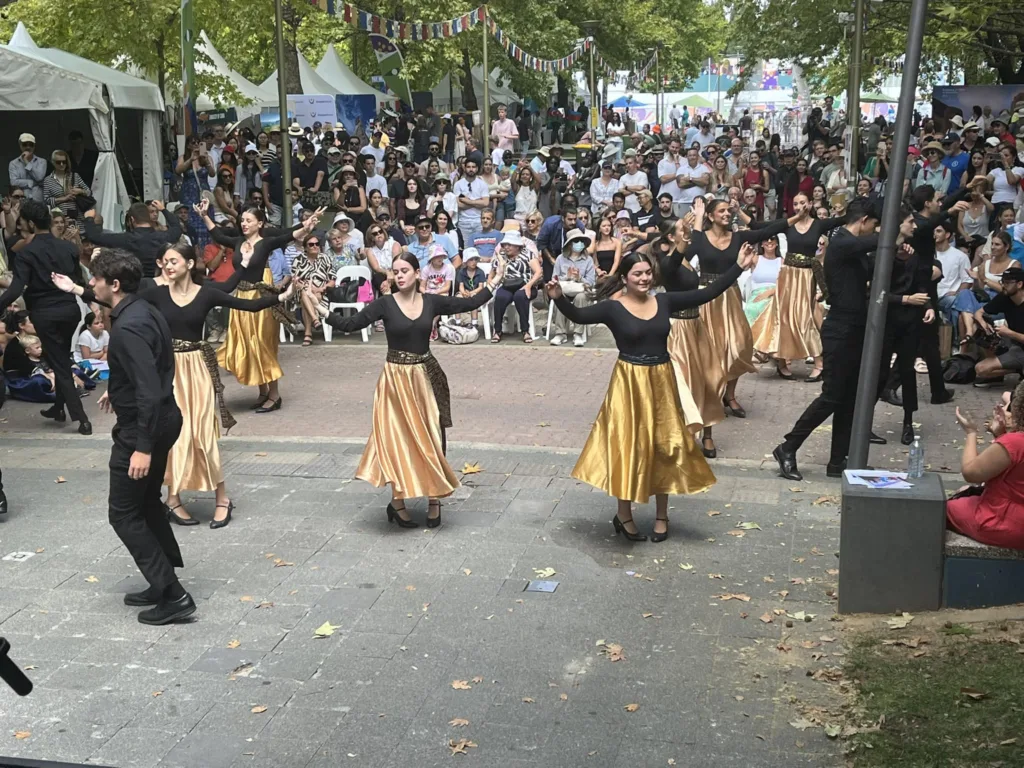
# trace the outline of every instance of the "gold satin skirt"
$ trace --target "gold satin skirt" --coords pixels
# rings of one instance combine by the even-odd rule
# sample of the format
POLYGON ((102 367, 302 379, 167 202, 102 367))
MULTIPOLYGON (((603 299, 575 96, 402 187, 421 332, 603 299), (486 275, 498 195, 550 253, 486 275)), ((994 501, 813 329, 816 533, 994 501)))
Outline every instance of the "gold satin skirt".
POLYGON ((738 287, 734 284, 727 291, 710 302, 700 306, 700 316, 713 347, 725 367, 727 382, 736 379, 743 375, 757 371, 752 363, 753 351, 753 341, 750 326, 743 311, 742 297, 738 287))
POLYGON ((178 352, 174 354, 175 368, 173 389, 175 400, 183 416, 181 432, 169 455, 164 480, 171 495, 178 495, 182 490, 201 491, 213 491, 223 479, 218 441, 219 437, 218 410, 213 381, 201 350, 187 352, 178 352))
POLYGON ((724 369, 712 346, 700 318, 681 319, 673 317, 667 344, 676 380, 686 426, 695 434, 700 432, 704 426, 712 426, 723 421, 725 416, 722 401, 727 383, 724 369))
POLYGON ((751 330, 754 350, 770 357, 776 357, 779 349, 780 322, 777 287, 769 287, 758 296, 758 301, 764 303, 760 313, 756 316, 751 324, 751 330))
MULTIPOLYGON (((219 365, 233 374, 240 383, 246 386, 263 386, 283 377, 283 373, 278 363, 279 325, 270 308, 258 312, 230 311, 226 339, 217 352, 217 360, 219 365)), ((236 290, 235 296, 247 299, 261 298, 258 290, 236 290)), ((269 268, 264 271, 263 282, 270 284, 274 281, 269 268)))
POLYGON ((685 427, 673 367, 668 363, 651 366, 635 365, 619 360, 615 364, 606 396, 587 441, 573 470, 572 477, 602 490, 615 498, 645 504, 653 494, 694 494, 712 486, 716 480, 702 453, 685 427))
POLYGON ((823 317, 822 305, 816 300, 813 269, 782 265, 780 269, 777 285, 777 299, 779 318, 779 341, 777 357, 787 360, 801 360, 808 357, 818 357, 822 355, 822 344, 820 334, 823 317))
POLYGON ((371 433, 356 471, 356 477, 379 487, 391 484, 396 499, 421 497, 441 498, 448 496, 461 485, 445 458, 439 408, 424 364, 399 364, 386 362, 375 391, 371 433))

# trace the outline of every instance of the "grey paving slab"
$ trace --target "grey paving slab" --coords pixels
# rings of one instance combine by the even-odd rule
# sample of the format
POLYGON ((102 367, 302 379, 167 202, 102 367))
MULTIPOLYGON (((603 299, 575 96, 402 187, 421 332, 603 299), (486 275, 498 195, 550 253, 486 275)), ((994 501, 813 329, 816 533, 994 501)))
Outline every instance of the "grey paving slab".
MULTIPOLYGON (((28 700, 0 696, 0 719, 34 733, 11 752, 116 766, 365 766, 452 765, 446 740, 466 736, 479 744, 466 761, 481 766, 544 766, 693 765, 836 765, 835 744, 793 737, 788 692, 803 682, 804 667, 794 660, 789 671, 770 656, 784 629, 756 618, 775 608, 816 613, 821 618, 792 636, 797 643, 821 633, 834 604, 838 509, 811 502, 837 490, 825 481, 811 481, 799 495, 768 471, 717 464, 719 483, 706 494, 671 501, 672 537, 662 545, 627 543, 611 531, 615 503, 568 478, 575 454, 452 448, 452 463, 477 462, 485 468, 447 501, 441 529, 398 530, 383 518, 387 492, 350 479, 362 445, 297 443, 279 447, 252 441, 233 448, 225 469, 241 513, 225 530, 176 530, 188 566, 180 575, 200 606, 193 622, 161 628, 141 626, 120 596, 144 586, 134 565, 105 522, 105 463, 75 452, 66 484, 54 484, 50 465, 4 464, 6 488, 17 488, 18 508, 0 522, 0 551, 31 551, 25 562, 0 561, 0 630, 39 686, 28 700), (522 587, 547 567, 560 586, 554 594, 525 594, 522 587), (626 660, 611 664, 595 644, 602 639, 624 646, 626 660), (69 505, 64 498, 73 482, 87 501, 69 505), (729 536, 739 522, 758 522, 760 528, 729 536), (329 638, 314 637, 325 621, 335 630, 329 638), (728 592, 747 594, 750 602, 721 599, 728 592), (447 725, 460 716, 471 722, 464 729, 447 725)), ((650 529, 654 508, 641 504, 634 513, 641 528, 650 529)), ((206 515, 210 493, 185 499, 206 515)), ((427 506, 420 499, 408 506, 418 520, 427 506)))

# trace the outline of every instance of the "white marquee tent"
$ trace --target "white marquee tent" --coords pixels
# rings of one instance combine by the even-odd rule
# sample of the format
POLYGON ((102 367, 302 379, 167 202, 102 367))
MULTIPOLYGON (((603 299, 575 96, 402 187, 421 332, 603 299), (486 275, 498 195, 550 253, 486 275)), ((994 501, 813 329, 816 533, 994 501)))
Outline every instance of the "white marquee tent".
POLYGON ((331 92, 346 95, 373 95, 376 99, 378 109, 383 106, 393 106, 397 98, 390 94, 386 94, 364 82, 351 70, 338 53, 333 44, 329 44, 323 58, 316 68, 316 73, 334 87, 331 92))
MULTIPOLYGON (((435 109, 439 111, 455 111, 463 108, 461 87, 456 85, 452 82, 450 74, 446 74, 438 84, 431 89, 435 109)), ((496 68, 492 71, 489 83, 489 97, 492 104, 509 104, 521 101, 518 95, 513 92, 509 86, 500 84, 503 80, 501 70, 496 68)), ((472 76, 474 92, 478 100, 482 100, 483 92, 483 66, 477 65, 472 68, 472 76)))
MULTIPOLYGON (((97 208, 109 228, 120 228, 121 214, 131 202, 117 158, 122 158, 141 175, 141 189, 135 191, 145 199, 162 198, 162 167, 159 125, 163 117, 164 102, 157 86, 114 69, 57 49, 38 47, 20 22, 8 45, 0 47, 0 112, 18 112, 18 116, 6 118, 0 131, 0 146, 15 151, 19 133, 26 131, 36 135, 38 155, 48 158, 53 150, 66 147, 68 132, 76 129, 92 139, 99 153, 92 190, 97 200, 97 208)), ((0 162, 0 176, 6 177, 7 165, 0 162)))
MULTIPOLYGON (((278 99, 276 90, 267 89, 253 83, 231 68, 222 55, 216 50, 205 31, 201 31, 196 46, 196 50, 206 55, 212 62, 212 66, 204 62, 196 61, 196 69, 201 72, 223 76, 229 80, 238 92, 251 103, 244 105, 235 105, 236 113, 239 120, 260 113, 262 106, 269 105, 278 106, 278 99)), ((219 98, 217 94, 209 94, 201 93, 196 100, 196 112, 210 111, 225 105, 225 101, 219 98)))
MULTIPOLYGON (((300 82, 304 94, 311 95, 336 95, 339 91, 319 74, 305 58, 301 52, 297 51, 300 82)), ((276 70, 260 85, 262 89, 277 93, 277 74, 276 70)))

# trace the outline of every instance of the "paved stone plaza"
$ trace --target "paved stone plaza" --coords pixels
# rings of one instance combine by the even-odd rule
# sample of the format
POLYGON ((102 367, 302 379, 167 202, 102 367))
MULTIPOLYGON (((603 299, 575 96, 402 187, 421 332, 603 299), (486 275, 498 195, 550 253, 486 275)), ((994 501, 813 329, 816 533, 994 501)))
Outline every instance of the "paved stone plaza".
MULTIPOLYGON (((808 672, 842 663, 841 624, 832 623, 837 576, 838 484, 810 465, 798 493, 759 460, 714 462, 719 483, 704 495, 672 499, 672 537, 664 544, 631 544, 611 534, 614 502, 568 478, 576 451, 452 445, 451 464, 480 466, 444 508, 444 525, 435 531, 389 528, 383 512, 387 495, 351 478, 362 443, 228 438, 222 445, 236 519, 227 529, 176 528, 187 565, 181 576, 200 606, 191 623, 160 628, 140 625, 120 597, 144 583, 106 522, 108 436, 70 436, 66 439, 4 437, 0 458, 12 510, 0 523, 0 631, 37 687, 27 699, 0 690, 0 754, 122 767, 353 766, 591 766, 835 766, 839 747, 816 728, 802 731, 790 726, 802 703, 835 694, 808 672), (531 578, 559 582, 555 593, 523 592, 531 578), (811 622, 786 620, 799 611, 815 615, 811 622), (451 754, 462 739, 467 757, 451 754)), ((214 513, 211 493, 189 505, 204 522, 214 513)), ((641 508, 635 517, 649 532, 654 509, 641 508)), ((411 508, 418 519, 426 515, 423 501, 411 508)))

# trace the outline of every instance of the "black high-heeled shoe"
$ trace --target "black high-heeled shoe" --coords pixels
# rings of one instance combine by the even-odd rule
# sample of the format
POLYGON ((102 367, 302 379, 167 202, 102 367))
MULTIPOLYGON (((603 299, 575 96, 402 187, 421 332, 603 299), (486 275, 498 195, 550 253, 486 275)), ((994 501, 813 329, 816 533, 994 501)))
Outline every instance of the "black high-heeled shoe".
POLYGON ((624 525, 616 515, 613 519, 613 526, 616 533, 624 535, 629 541, 645 541, 649 538, 645 535, 640 533, 630 533, 625 529, 624 525))
POLYGON ((713 459, 717 457, 717 450, 712 437, 706 437, 702 439, 702 452, 705 458, 713 459), (707 442, 710 441, 712 446, 711 448, 707 448, 707 442))
POLYGON ((269 399, 269 394, 260 394, 258 400, 253 404, 248 409, 254 411, 262 408, 269 399))
MULTIPOLYGON (((232 500, 229 500, 228 504, 226 505, 227 513, 224 519, 219 521, 215 519, 210 522, 209 527, 212 529, 217 529, 225 527, 230 523, 234 506, 232 500)), ((220 504, 215 508, 225 508, 225 505, 220 504)))
POLYGON ((184 506, 180 504, 173 507, 173 508, 165 504, 165 511, 168 518, 171 522, 181 526, 193 526, 198 525, 200 521, 194 518, 182 518, 173 511, 184 506))
POLYGON ((776 362, 776 369, 778 374, 782 379, 787 380, 792 380, 794 377, 792 372, 786 373, 783 372, 782 367, 779 362, 776 362))
POLYGON ((255 412, 258 414, 263 414, 273 412, 281 409, 283 401, 282 397, 278 397, 276 401, 270 401, 269 397, 261 407, 257 408, 255 412))
POLYGON ((441 522, 441 501, 432 501, 428 503, 428 509, 436 504, 438 515, 434 517, 429 516, 429 510, 425 524, 427 528, 435 528, 440 526, 441 522))
POLYGON ((660 518, 656 518, 656 522, 660 520, 666 523, 666 531, 662 533, 652 532, 650 539, 651 541, 656 543, 664 541, 668 538, 668 530, 667 526, 668 520, 667 518, 662 519, 660 518))
POLYGON ((386 510, 388 521, 391 522, 397 523, 399 527, 406 528, 418 528, 418 523, 412 520, 403 519, 399 514, 400 511, 405 511, 405 506, 400 510, 394 508, 392 503, 389 503, 386 510))
POLYGON ((737 406, 731 406, 729 398, 723 398, 723 406, 730 414, 738 418, 746 418, 746 411, 739 405, 737 400, 737 406))

